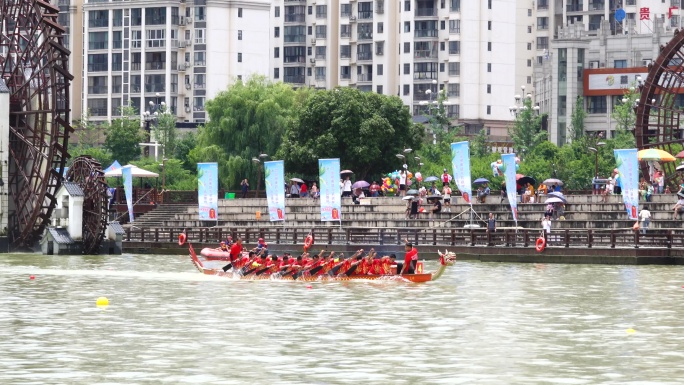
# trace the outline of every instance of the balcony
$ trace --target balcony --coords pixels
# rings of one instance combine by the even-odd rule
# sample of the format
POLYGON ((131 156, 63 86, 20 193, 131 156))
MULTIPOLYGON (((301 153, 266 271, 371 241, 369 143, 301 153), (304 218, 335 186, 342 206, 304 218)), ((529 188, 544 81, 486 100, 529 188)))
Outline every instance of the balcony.
POLYGON ((107 116, 107 108, 90 108, 88 109, 92 117, 93 116, 107 116))
POLYGON ((589 11, 603 11, 605 8, 605 3, 603 2, 592 2, 590 3, 589 4, 589 11))
POLYGON ((306 41, 306 35, 302 34, 299 34, 295 35, 285 35, 284 38, 284 43, 305 43, 306 41))
POLYGON ((436 51, 434 50, 414 50, 414 58, 417 59, 436 59, 438 56, 436 51))
POLYGON ((90 72, 94 72, 107 71, 108 69, 108 64, 106 63, 98 63, 96 64, 88 64, 88 71, 90 72))
POLYGON ((538 0, 537 5, 537 10, 546 10, 549 8, 548 1, 549 0, 538 0))
POLYGON ((148 70, 164 70, 166 66, 165 67, 166 62, 146 62, 145 65, 145 69, 148 70))
POLYGON ((357 53, 357 60, 372 60, 373 56, 372 52, 361 52, 357 53))
POLYGON ((435 72, 414 72, 414 80, 428 80, 437 79, 439 73, 435 72))
POLYGON ((415 14, 413 14, 417 17, 436 17, 437 13, 435 8, 419 8, 415 10, 415 14))
POLYGON ((583 9, 583 3, 578 3, 580 4, 567 4, 566 7, 566 12, 581 12, 583 9))
POLYGON ((194 89, 205 89, 206 87, 206 83, 194 83, 193 86, 194 89))
POLYGON ((107 94, 108 90, 108 87, 106 86, 91 86, 89 87, 88 88, 88 94, 107 94))
POLYGON ((357 81, 360 82, 371 82, 372 80, 372 73, 369 73, 365 74, 358 74, 357 77, 357 81))
POLYGON ((150 93, 155 92, 155 93, 160 92, 165 92, 165 84, 163 83, 147 83, 149 84, 145 84, 145 91, 146 93, 150 93))
POLYGON ((357 40, 372 40, 373 36, 373 33, 371 32, 359 32, 357 36, 357 40))
POLYGON ((305 14, 288 14, 286 15, 285 16, 285 22, 298 22, 303 23, 305 20, 305 14))
POLYGON ((359 11, 358 14, 358 18, 359 20, 368 19, 372 19, 373 17, 373 12, 371 11, 359 11))
POLYGON ((90 19, 89 22, 89 27, 92 28, 97 28, 108 27, 108 19, 90 19))
POLYGON ((287 76, 288 75, 284 76, 284 82, 287 83, 300 84, 304 84, 305 82, 305 76, 303 75, 295 75, 287 76))
POLYGON ((195 60, 194 63, 195 66, 206 66, 206 61, 204 60, 195 60))
POLYGON ((304 56, 284 56, 282 61, 286 64, 302 64, 306 63, 306 57, 304 56))
POLYGON ((427 29, 425 30, 415 30, 414 35, 414 37, 419 38, 436 38, 438 35, 438 30, 436 29, 427 29))

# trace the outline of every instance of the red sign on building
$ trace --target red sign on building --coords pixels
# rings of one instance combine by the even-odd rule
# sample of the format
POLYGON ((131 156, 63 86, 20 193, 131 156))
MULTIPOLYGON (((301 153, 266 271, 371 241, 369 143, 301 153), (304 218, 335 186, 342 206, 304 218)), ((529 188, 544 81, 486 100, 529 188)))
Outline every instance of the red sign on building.
POLYGON ((650 20, 650 8, 646 7, 642 7, 644 8, 640 8, 640 20, 650 20))

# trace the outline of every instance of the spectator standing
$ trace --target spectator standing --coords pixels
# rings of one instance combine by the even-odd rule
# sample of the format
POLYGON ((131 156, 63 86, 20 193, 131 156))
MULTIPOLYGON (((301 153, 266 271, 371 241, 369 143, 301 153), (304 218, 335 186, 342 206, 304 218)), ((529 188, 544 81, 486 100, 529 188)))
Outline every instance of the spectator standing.
POLYGON ((644 206, 639 215, 639 217, 641 221, 641 232, 642 234, 646 234, 646 232, 649 226, 651 219, 651 214, 649 210, 648 210, 646 206, 644 206))
POLYGON ((403 197, 404 196, 406 195, 407 185, 407 176, 408 174, 407 165, 404 165, 402 170, 399 173, 399 191, 400 191, 399 195, 403 197))
POLYGON ((613 174, 613 193, 616 195, 620 195, 622 190, 621 189, 621 181, 619 175, 618 169, 614 169, 613 174))
POLYGON ((443 168, 443 173, 441 177, 443 185, 443 187, 449 185, 452 179, 451 175, 449 175, 446 168, 444 170, 443 168))
POLYGON ((299 197, 299 193, 300 191, 298 186, 296 182, 292 181, 294 182, 291 182, 290 191, 290 198, 297 198, 299 197))
POLYGON ((444 206, 445 212, 451 212, 450 208, 451 206, 451 195, 452 191, 449 185, 448 184, 444 186, 443 185, 442 193, 444 197, 444 206))
POLYGON ((313 199, 315 199, 319 198, 320 195, 316 182, 313 182, 310 190, 310 194, 313 199))
POLYGON ((550 242, 551 222, 551 218, 547 215, 545 215, 541 222, 542 227, 543 231, 543 235, 547 242, 547 243, 550 242))
POLYGON ((308 188, 306 184, 307 183, 303 183, 300 187, 300 197, 305 198, 303 197, 308 197, 308 188))
POLYGON ((246 198, 247 193, 249 189, 249 186, 248 179, 244 179, 243 181, 242 179, 241 186, 242 198, 246 198))
POLYGON ((343 191, 342 196, 345 197, 351 197, 352 193, 352 184, 349 176, 347 176, 343 183, 343 191))
POLYGON ((496 220, 493 215, 494 214, 490 212, 489 215, 489 217, 487 221, 487 231, 491 233, 496 231, 496 220))
POLYGON ((664 184, 665 178, 664 174, 662 170, 658 170, 657 173, 658 173, 658 177, 657 181, 658 185, 658 192, 659 194, 663 194, 664 192, 664 184))

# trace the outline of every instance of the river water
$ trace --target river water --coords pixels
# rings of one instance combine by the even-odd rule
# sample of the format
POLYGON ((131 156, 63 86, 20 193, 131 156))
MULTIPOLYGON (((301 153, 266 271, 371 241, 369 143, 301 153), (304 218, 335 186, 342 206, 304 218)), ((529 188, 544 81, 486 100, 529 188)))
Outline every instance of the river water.
MULTIPOLYGON (((424 284, 385 282, 306 283, 267 281, 246 282, 202 275, 194 269, 187 257, 142 255, 49 257, 40 255, 0 254, 0 384, 502 384, 681 384, 684 377, 684 273, 681 267, 456 263, 439 281, 424 284), (106 296, 111 304, 105 308, 96 308, 96 298, 106 296)), ((426 267, 435 268, 437 262, 429 261, 426 267)))

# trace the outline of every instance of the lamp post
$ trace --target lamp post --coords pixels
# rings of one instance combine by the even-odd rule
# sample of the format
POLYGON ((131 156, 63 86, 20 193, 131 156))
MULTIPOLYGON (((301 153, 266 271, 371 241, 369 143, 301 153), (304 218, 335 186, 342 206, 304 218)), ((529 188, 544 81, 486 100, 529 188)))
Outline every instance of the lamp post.
MULTIPOLYGON (((156 102, 150 100, 149 103, 150 108, 143 113, 143 119, 145 123, 145 130, 147 133, 147 143, 145 143, 144 154, 146 157, 149 156, 149 147, 152 146, 151 123, 154 122, 158 122, 158 118, 160 114, 166 113, 166 104, 163 100, 159 103, 154 103, 156 102)), ((155 150, 155 160, 159 159, 158 158, 158 142, 156 137, 155 139, 154 144, 155 150)), ((156 101, 158 102, 160 97, 160 93, 156 93, 156 101)), ((162 151, 163 157, 164 155, 164 151, 162 151)))
POLYGON ((257 165, 258 170, 257 187, 255 193, 255 197, 258 198, 259 194, 261 178, 262 171, 263 165, 263 159, 267 158, 268 154, 263 153, 256 157, 252 158, 252 162, 257 165))

